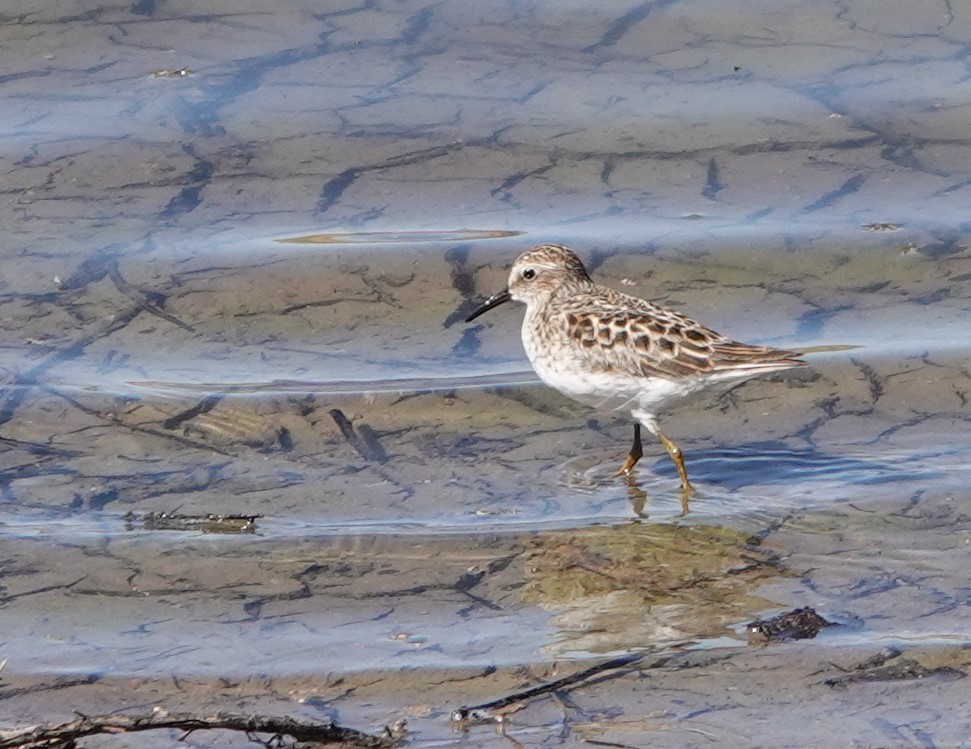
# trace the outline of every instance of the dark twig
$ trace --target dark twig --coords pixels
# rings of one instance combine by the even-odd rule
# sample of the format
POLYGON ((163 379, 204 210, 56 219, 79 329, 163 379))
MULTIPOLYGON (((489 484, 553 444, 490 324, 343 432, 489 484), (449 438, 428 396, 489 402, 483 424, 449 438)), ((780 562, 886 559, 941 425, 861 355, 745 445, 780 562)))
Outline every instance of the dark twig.
POLYGON ((0 729, 0 749, 38 749, 73 745, 74 741, 82 737, 100 734, 112 734, 164 729, 175 729, 188 732, 214 729, 231 730, 252 734, 259 733, 290 737, 297 742, 315 742, 367 749, 384 749, 395 743, 392 735, 376 736, 330 723, 310 723, 287 718, 221 713, 209 716, 175 713, 158 709, 149 715, 131 716, 113 714, 97 716, 80 715, 76 720, 57 725, 45 725, 16 729, 0 729))
POLYGON ((100 339, 105 338, 123 328, 133 321, 142 310, 140 306, 134 305, 128 308, 120 310, 106 319, 93 330, 45 357, 26 371, 16 375, 12 383, 0 390, 0 427, 12 419, 16 410, 27 397, 31 387, 35 386, 42 376, 55 367, 80 357, 88 345, 100 339))
POLYGON ((113 425, 119 426, 132 432, 154 436, 188 447, 209 451, 225 456, 232 456, 232 453, 210 444, 198 442, 184 437, 148 427, 125 423, 115 416, 87 406, 59 389, 49 386, 40 386, 42 390, 64 400, 83 413, 113 425))
POLYGON ((198 403, 169 418, 162 422, 163 429, 174 429, 197 416, 208 413, 220 403, 224 396, 217 394, 212 394, 205 397, 198 403))
MULTIPOLYGON (((0 606, 23 597, 41 594, 59 590, 69 590, 87 578, 88 574, 85 574, 72 582, 63 584, 54 584, 14 594, 0 596, 0 606)), ((1 748, 3 743, 0 743, 1 748)))
POLYGON ((117 258, 114 258, 104 266, 116 289, 138 305, 143 310, 189 332, 196 332, 193 327, 183 322, 174 316, 166 312, 162 308, 167 300, 165 294, 151 290, 146 290, 132 286, 125 280, 118 269, 117 258))
POLYGON ((453 711, 450 718, 453 723, 469 724, 484 722, 502 722, 505 716, 522 708, 527 700, 577 686, 586 681, 605 672, 629 666, 643 659, 646 653, 632 653, 600 663, 565 677, 508 695, 499 699, 473 706, 459 708, 453 711))

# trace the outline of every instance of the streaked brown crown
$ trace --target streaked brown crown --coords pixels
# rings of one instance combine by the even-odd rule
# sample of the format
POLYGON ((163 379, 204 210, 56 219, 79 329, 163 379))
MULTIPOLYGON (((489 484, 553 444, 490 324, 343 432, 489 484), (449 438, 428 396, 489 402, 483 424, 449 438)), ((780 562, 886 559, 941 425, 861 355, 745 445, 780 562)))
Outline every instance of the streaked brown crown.
POLYGON ((557 244, 542 244, 527 250, 520 255, 515 264, 520 265, 534 264, 563 270, 573 277, 589 280, 587 272, 582 262, 574 252, 565 246, 557 244))
POLYGON ((536 302, 547 299, 555 292, 563 287, 572 288, 580 288, 592 285, 592 281, 578 256, 565 246, 553 244, 544 244, 532 248, 522 253, 515 262, 510 273, 508 288, 513 299, 527 303, 536 302))

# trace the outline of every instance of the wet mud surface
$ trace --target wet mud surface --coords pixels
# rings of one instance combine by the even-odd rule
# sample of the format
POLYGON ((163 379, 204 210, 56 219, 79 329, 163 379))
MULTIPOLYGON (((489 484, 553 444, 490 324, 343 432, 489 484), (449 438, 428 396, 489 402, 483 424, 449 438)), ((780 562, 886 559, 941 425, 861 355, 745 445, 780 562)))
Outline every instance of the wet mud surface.
MULTIPOLYGON (((405 719, 404 744, 500 746, 963 746, 968 733, 969 390, 971 235, 964 210, 971 185, 965 87, 971 15, 956 3, 925 2, 878 12, 862 1, 831 7, 739 1, 727 4, 651 2, 613 8, 399 3, 257 6, 138 2, 85 8, 68 1, 0 13, 0 539, 0 721, 4 728, 120 711, 237 712, 336 722, 372 733, 405 719), (633 483, 615 477, 631 440, 630 424, 577 406, 537 383, 517 340, 522 311, 507 306, 470 326, 461 322, 480 300, 503 286, 510 261, 530 244, 554 240, 574 245, 600 282, 670 305, 740 340, 816 350, 806 370, 760 379, 661 416, 665 431, 683 447, 697 492, 685 514, 675 471, 660 445, 649 444, 633 483), (631 662, 515 702, 502 725, 452 725, 453 711, 525 692, 630 655, 631 662), (810 638, 750 642, 746 624, 807 606, 832 623, 810 638)), ((242 734, 192 732, 186 745, 247 746, 242 734)), ((180 733, 139 734, 139 746, 169 746, 180 733)), ((123 746, 121 737, 90 737, 83 746, 123 746)))
MULTIPOLYGON (((0 697, 17 722, 70 716, 72 710, 94 713, 109 703, 131 708, 163 702, 172 711, 231 706, 310 719, 339 716, 341 723, 374 729, 406 716, 415 741, 448 739, 450 711, 566 675, 587 658, 629 650, 647 653, 644 661, 621 673, 536 699, 508 718, 507 731, 522 743, 548 742, 552 733, 568 744, 591 738, 629 743, 637 732, 650 731, 653 742, 675 746, 701 734, 727 735, 740 746, 761 745, 749 730, 785 712, 787 720, 765 728, 787 746, 810 730, 817 746, 829 744, 847 729, 872 742, 946 729, 957 743, 968 662, 964 622, 966 584, 961 566, 971 528, 947 500, 924 499, 908 504, 793 515, 756 538, 700 525, 619 527, 492 537, 360 538, 351 542, 278 542, 242 537, 100 538, 46 550, 41 564, 35 538, 6 542, 3 603, 9 633, 4 650, 15 658, 29 646, 34 673, 4 673, 0 697), (811 601, 838 624, 809 641, 748 645, 744 626, 753 613, 811 601), (653 560, 653 574, 637 570, 638 558, 653 560)), ((502 741, 488 725, 468 728, 478 742, 502 741)))

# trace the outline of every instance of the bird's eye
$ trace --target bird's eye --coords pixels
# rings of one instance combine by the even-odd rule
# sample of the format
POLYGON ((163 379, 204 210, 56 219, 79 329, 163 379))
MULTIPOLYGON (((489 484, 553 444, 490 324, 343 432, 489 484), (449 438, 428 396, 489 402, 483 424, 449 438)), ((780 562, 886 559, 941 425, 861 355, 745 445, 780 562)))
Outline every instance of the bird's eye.
POLYGON ((526 268, 522 273, 522 277, 527 280, 531 280, 535 278, 536 274, 536 270, 532 268, 526 268))

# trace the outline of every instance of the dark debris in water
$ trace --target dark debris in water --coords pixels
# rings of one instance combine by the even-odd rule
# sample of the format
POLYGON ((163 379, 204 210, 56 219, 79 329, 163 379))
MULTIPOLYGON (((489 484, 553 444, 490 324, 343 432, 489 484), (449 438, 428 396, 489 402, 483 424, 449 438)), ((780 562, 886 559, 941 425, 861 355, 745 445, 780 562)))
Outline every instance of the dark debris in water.
POLYGON ((779 641, 815 638, 821 629, 837 625, 827 620, 810 607, 802 607, 764 620, 758 619, 749 623, 746 627, 750 644, 763 644, 773 641, 779 641))
POLYGON ((183 67, 174 70, 164 69, 153 71, 150 75, 151 78, 173 79, 182 79, 193 75, 193 72, 187 68, 183 67))
POLYGON ((313 722, 287 717, 276 717, 222 712, 213 714, 191 713, 172 713, 157 707, 149 713, 122 715, 116 713, 101 715, 85 715, 76 711, 73 721, 58 724, 48 723, 24 728, 0 729, 0 747, 7 749, 26 749, 55 746, 77 746, 76 740, 95 735, 115 735, 160 730, 182 730, 185 736, 201 730, 216 730, 242 733, 252 742, 266 746, 305 746, 335 745, 365 749, 381 749, 392 746, 404 733, 404 721, 387 726, 381 736, 338 725, 329 721, 313 722), (264 742, 255 738, 256 734, 271 734, 273 738, 264 742), (294 742, 285 739, 291 736, 294 742))
POLYGON ((888 648, 883 651, 858 663, 854 668, 848 670, 842 675, 827 679, 823 682, 828 686, 836 688, 844 688, 852 683, 898 681, 924 679, 932 676, 942 678, 948 681, 959 679, 966 675, 964 671, 947 665, 935 666, 928 666, 911 657, 903 657, 901 651, 895 648, 888 648))
POLYGON ((128 531, 138 527, 147 530, 201 531, 205 533, 221 533, 225 534, 252 533, 256 531, 256 521, 263 515, 227 514, 181 514, 162 512, 135 513, 130 511, 124 517, 128 531))
POLYGON ((375 432, 369 425, 362 424, 356 429, 340 409, 331 409, 329 413, 345 439, 365 461, 382 463, 387 461, 388 457, 375 432))
POLYGON ((450 716, 450 722, 462 728, 481 723, 503 723, 509 715, 524 708, 530 700, 570 690, 589 682, 590 679, 596 678, 600 681, 628 674, 644 657, 644 653, 631 653, 596 664, 590 667, 564 677, 509 694, 489 702, 473 706, 463 706, 453 711, 450 716))

